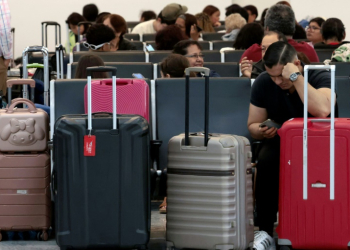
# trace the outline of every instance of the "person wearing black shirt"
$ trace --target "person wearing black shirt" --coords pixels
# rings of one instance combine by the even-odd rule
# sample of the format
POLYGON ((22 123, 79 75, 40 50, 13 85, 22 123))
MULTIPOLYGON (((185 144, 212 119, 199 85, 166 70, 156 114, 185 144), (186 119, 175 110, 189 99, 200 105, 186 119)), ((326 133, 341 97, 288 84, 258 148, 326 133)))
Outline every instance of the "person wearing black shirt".
MULTIPOLYGON (((259 127, 261 123, 268 119, 280 124, 294 117, 303 117, 304 78, 303 73, 303 66, 297 57, 297 53, 293 46, 285 42, 279 41, 270 45, 263 58, 266 71, 260 74, 252 85, 251 97, 248 120, 248 128, 252 137, 259 140, 263 140, 263 145, 259 153, 257 166, 258 172, 256 184, 256 200, 258 223, 260 230, 265 231, 272 236, 278 208, 279 170, 279 162, 280 140, 277 134, 277 128, 259 127)), ((327 117, 331 111, 331 107, 330 103, 331 99, 331 77, 329 71, 316 71, 310 70, 308 74, 308 108, 309 116, 320 117, 327 117)))

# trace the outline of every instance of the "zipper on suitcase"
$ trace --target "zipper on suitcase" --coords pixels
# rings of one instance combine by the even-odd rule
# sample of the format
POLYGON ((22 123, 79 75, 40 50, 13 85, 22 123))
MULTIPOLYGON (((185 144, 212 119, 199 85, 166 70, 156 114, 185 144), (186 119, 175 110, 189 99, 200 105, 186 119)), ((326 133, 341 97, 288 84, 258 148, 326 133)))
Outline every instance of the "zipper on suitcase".
POLYGON ((168 174, 174 174, 187 175, 206 176, 235 176, 235 171, 233 170, 227 171, 223 171, 205 170, 197 170, 179 169, 169 169, 167 170, 168 174))

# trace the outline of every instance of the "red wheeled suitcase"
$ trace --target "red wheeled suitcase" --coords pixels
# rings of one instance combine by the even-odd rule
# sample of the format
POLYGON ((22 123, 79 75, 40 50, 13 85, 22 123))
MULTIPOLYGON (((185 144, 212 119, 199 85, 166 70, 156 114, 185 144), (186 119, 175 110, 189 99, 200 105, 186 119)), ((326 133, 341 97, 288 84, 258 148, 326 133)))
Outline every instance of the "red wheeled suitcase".
MULTIPOLYGON (((304 88, 304 118, 298 118, 287 121, 278 132, 281 138, 280 171, 279 206, 279 225, 277 229, 278 237, 278 242, 282 249, 294 248, 292 249, 347 249, 350 245, 350 164, 349 150, 350 146, 350 124, 349 119, 343 118, 334 119, 334 93, 331 100, 332 110, 330 119, 310 118, 306 120, 307 112, 307 88, 304 88)), ((308 69, 330 69, 332 73, 332 94, 334 90, 335 66, 307 65, 304 70, 305 82, 308 83, 308 69)))

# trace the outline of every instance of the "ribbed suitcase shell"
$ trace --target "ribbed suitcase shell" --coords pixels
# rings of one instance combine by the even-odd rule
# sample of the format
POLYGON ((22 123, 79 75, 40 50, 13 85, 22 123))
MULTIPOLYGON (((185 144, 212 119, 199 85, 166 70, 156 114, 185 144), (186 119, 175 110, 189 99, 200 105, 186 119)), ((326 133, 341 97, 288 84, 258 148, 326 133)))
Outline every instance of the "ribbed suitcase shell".
POLYGON ((56 121, 54 136, 54 192, 56 227, 56 241, 61 248, 86 249, 84 248, 98 249, 104 247, 117 248, 135 248, 147 244, 150 236, 150 206, 149 175, 150 171, 149 156, 149 129, 147 121, 143 117, 132 115, 118 115, 118 130, 112 130, 112 114, 92 114, 93 135, 96 135, 96 157, 83 157, 83 137, 88 134, 87 127, 87 115, 71 115, 63 116, 56 121))
POLYGON ((330 122, 315 123, 308 120, 308 200, 303 200, 303 118, 297 118, 285 122, 279 132, 281 139, 280 170, 279 209, 279 224, 277 230, 280 245, 289 245, 296 249, 347 249, 350 245, 350 188, 349 184, 350 176, 350 160, 349 156, 350 140, 350 120, 346 118, 335 118, 335 199, 330 201, 330 122), (325 184, 325 187, 317 188, 311 186, 317 183, 325 184))
MULTIPOLYGON (((117 79, 117 114, 136 114, 144 117, 149 122, 149 87, 147 83, 143 80, 139 79, 117 79)), ((93 80, 92 83, 92 112, 112 112, 113 105, 112 104, 112 79, 106 79, 104 80, 93 80)), ((85 86, 84 93, 85 112, 87 113, 87 86, 85 86)))
POLYGON ((7 113, 7 109, 0 109, 0 152, 38 152, 47 150, 48 134, 48 125, 49 119, 47 113, 41 109, 36 109, 36 113, 31 113, 28 109, 16 108, 13 113, 7 113))
POLYGON ((252 246, 254 238, 252 185, 250 143, 246 138, 232 135, 214 134, 210 137, 207 147, 202 146, 204 142, 204 136, 190 135, 190 146, 184 146, 184 133, 169 140, 168 150, 167 217, 167 240, 169 246, 173 245, 177 248, 206 249, 245 249, 252 246))
POLYGON ((47 153, 33 154, 4 154, 0 153, 0 230, 49 230, 51 213, 50 208, 51 204, 50 191, 50 158, 47 153))

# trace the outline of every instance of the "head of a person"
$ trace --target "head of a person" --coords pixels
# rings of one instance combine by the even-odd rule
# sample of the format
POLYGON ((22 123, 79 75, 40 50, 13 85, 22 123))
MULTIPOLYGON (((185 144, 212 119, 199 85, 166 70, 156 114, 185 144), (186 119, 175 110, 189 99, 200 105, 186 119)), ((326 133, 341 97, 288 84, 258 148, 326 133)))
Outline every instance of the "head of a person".
POLYGON ((326 44, 333 42, 337 42, 339 43, 344 40, 344 39, 346 35, 345 31, 345 27, 341 20, 337 18, 329 18, 322 24, 321 28, 321 32, 323 39, 326 44))
POLYGON ((179 16, 184 14, 187 12, 188 8, 185 6, 180 5, 175 3, 173 3, 165 6, 159 14, 157 18, 159 25, 156 25, 156 31, 158 31, 168 25, 176 24, 175 23, 176 21, 179 16))
POLYGON ((225 18, 225 25, 226 33, 230 33, 232 30, 237 29, 241 29, 247 23, 246 21, 240 14, 236 13, 230 15, 225 18))
POLYGON ((265 8, 262 13, 261 16, 260 23, 264 28, 265 24, 265 20, 266 14, 268 10, 268 8, 265 8))
POLYGON ((158 18, 157 17, 156 13, 154 11, 150 10, 146 11, 144 11, 141 13, 140 22, 143 22, 148 21, 154 19, 158 18))
POLYGON ((262 59, 264 56, 266 51, 271 44, 276 42, 278 41, 282 41, 286 43, 288 42, 286 38, 281 32, 271 31, 266 31, 262 40, 261 45, 262 55, 262 59))
POLYGON ((208 15, 210 19, 212 26, 213 26, 218 22, 220 21, 220 10, 216 7, 212 5, 207 5, 203 10, 202 12, 208 15))
POLYGON ((332 62, 350 62, 350 43, 344 43, 333 51, 331 59, 332 62))
POLYGON ((88 21, 95 22, 96 19, 98 15, 98 7, 94 4, 88 4, 83 7, 83 17, 88 21))
POLYGON ((287 1, 280 1, 275 4, 278 4, 285 5, 291 8, 292 8, 291 4, 287 1))
POLYGON ((257 8, 253 5, 248 5, 244 7, 243 7, 248 13, 249 17, 248 18, 248 23, 251 23, 255 21, 258 16, 258 12, 257 8))
POLYGON ((249 15, 246 9, 242 8, 240 5, 236 4, 233 4, 229 6, 226 9, 226 11, 225 15, 226 17, 232 14, 237 13, 241 15, 246 21, 247 23, 249 19, 249 15))
POLYGON ((155 37, 156 47, 157 50, 173 50, 174 45, 180 41, 186 39, 181 29, 175 25, 170 25, 157 32, 155 37))
MULTIPOLYGON (((66 21, 66 22, 68 25, 70 30, 76 35, 78 34, 78 23, 85 21, 87 20, 81 15, 79 13, 73 12, 74 13, 70 14, 66 21)), ((80 34, 84 34, 86 31, 84 25, 80 25, 80 34)))
POLYGON ((293 11, 289 6, 281 4, 277 4, 270 7, 266 14, 265 18, 265 22, 264 24, 265 30, 272 31, 278 31, 282 33, 286 36, 292 36, 295 32, 295 16, 293 11))
POLYGON ((283 78, 282 73, 284 66, 288 63, 292 63, 301 68, 301 64, 297 57, 297 53, 294 47, 288 43, 282 42, 281 40, 270 45, 267 50, 263 58, 263 61, 267 72, 276 85, 278 85, 281 89, 285 90, 289 90, 294 88, 294 86, 290 79, 283 78))
POLYGON ((215 32, 215 31, 212 24, 210 17, 206 13, 202 12, 195 15, 195 16, 197 20, 197 26, 201 28, 203 32, 215 32))
POLYGON ((307 26, 305 30, 306 30, 307 39, 313 44, 319 43, 323 41, 322 35, 321 32, 321 28, 322 24, 326 21, 324 19, 320 17, 316 17, 316 18, 311 19, 308 26, 307 26))
POLYGON ((89 47, 90 51, 103 51, 107 52, 112 50, 110 49, 117 46, 115 44, 111 44, 115 38, 115 32, 109 27, 103 24, 95 24, 91 26, 90 27, 86 34, 86 43, 84 43, 84 46, 89 47))
MULTIPOLYGON (((104 62, 103 61, 99 56, 92 54, 88 54, 83 56, 79 59, 76 71, 75 78, 84 79, 88 78, 87 77, 87 73, 86 69, 87 67, 104 66, 104 62)), ((93 72, 92 75, 93 78, 108 78, 108 76, 107 72, 93 72)))
POLYGON ((96 21, 96 23, 103 23, 104 19, 112 13, 108 12, 102 12, 97 16, 96 21))
POLYGON ((172 53, 178 54, 182 55, 186 57, 190 65, 190 67, 203 67, 204 59, 204 57, 202 53, 202 48, 198 42, 193 40, 182 40, 175 45, 173 50, 172 53))
POLYGON ((161 73, 163 78, 178 78, 183 77, 185 76, 185 72, 184 72, 186 68, 190 67, 190 66, 189 62, 185 56, 178 54, 171 54, 163 60, 160 65, 161 73))
POLYGON ((197 25, 197 21, 196 17, 190 14, 182 14, 184 15, 180 15, 176 20, 175 25, 179 27, 187 38, 191 37, 190 33, 191 31, 191 26, 193 25, 197 25))
POLYGON ((238 50, 243 50, 247 49, 255 43, 260 44, 264 35, 264 30, 262 26, 258 23, 248 23, 241 28, 233 44, 233 47, 238 50))
POLYGON ((108 26, 109 27, 113 30, 115 34, 115 38, 113 43, 112 44, 111 51, 116 51, 118 48, 119 43, 123 38, 124 35, 127 31, 127 27, 125 19, 121 16, 116 14, 111 14, 104 19, 103 24, 108 26), (114 48, 113 45, 116 45, 114 48))

